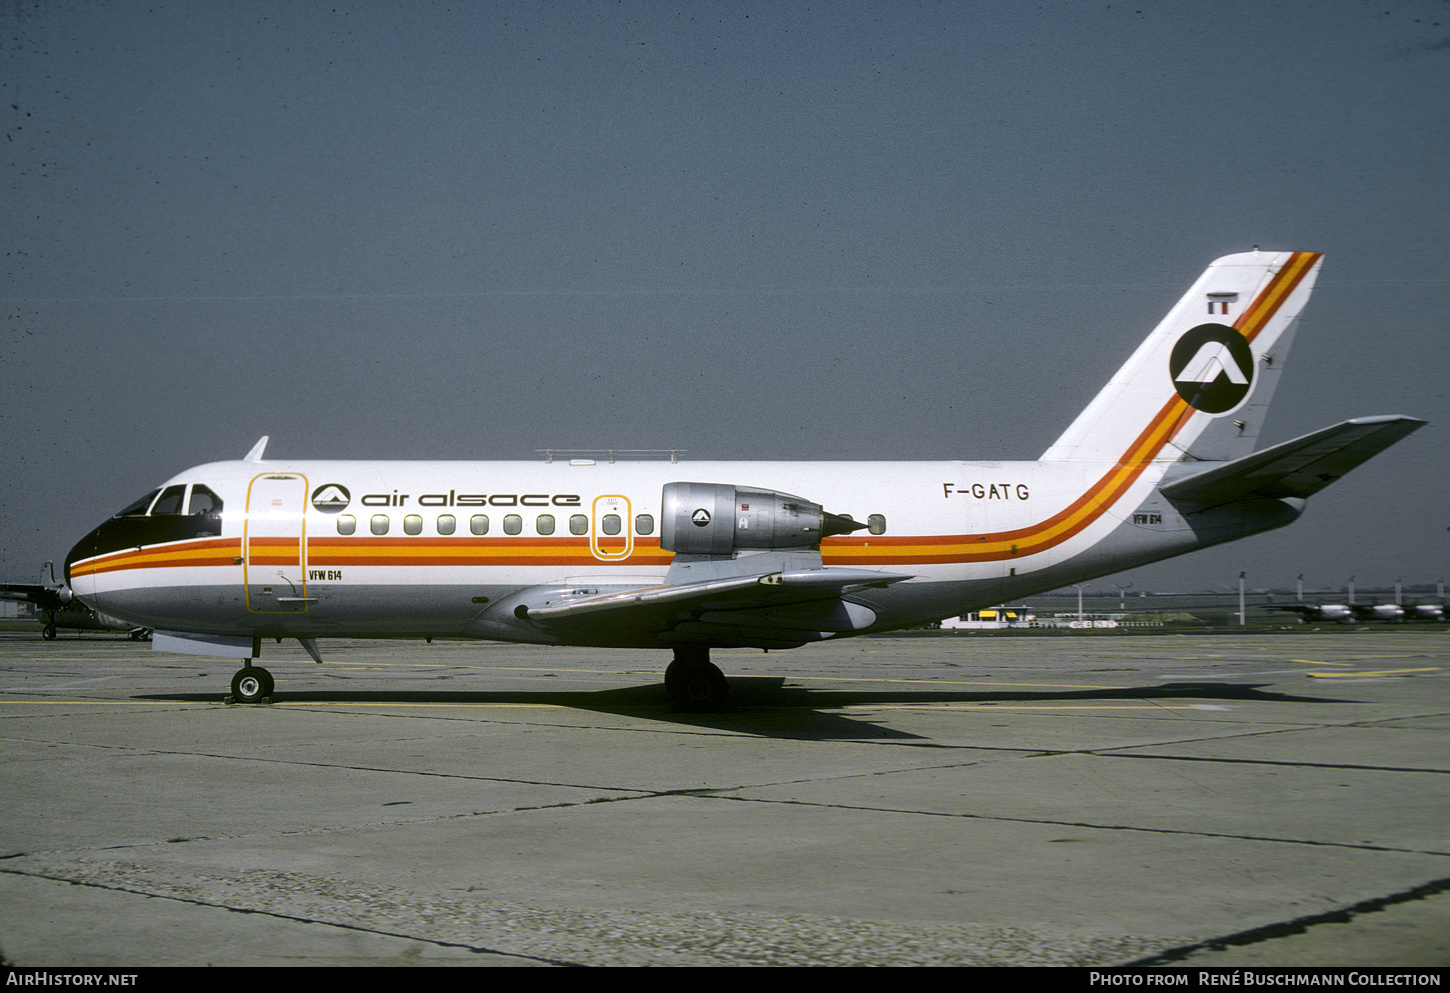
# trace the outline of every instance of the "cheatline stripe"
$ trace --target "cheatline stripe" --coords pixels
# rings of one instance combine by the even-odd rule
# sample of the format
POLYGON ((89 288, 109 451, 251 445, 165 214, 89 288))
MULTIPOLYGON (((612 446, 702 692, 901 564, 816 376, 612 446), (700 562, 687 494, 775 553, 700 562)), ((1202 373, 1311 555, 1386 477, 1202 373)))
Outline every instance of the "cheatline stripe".
MULTIPOLYGON (((822 541, 822 557, 826 564, 942 564, 1001 560, 1043 552, 1073 537, 1100 518, 1127 491, 1196 412, 1175 391, 1114 465, 1070 505, 1043 521, 1020 529, 977 535, 834 537, 822 541)), ((328 538, 308 539, 308 566, 588 565, 602 563, 589 550, 587 538, 328 538)), ((186 543, 115 553, 72 564, 73 576, 136 568, 231 565, 241 549, 237 539, 186 543)), ((1232 325, 1251 343, 1321 258, 1321 253, 1297 252, 1286 263, 1232 325)), ((296 564, 296 539, 252 539, 253 564, 296 564), (265 543, 269 553, 261 558, 256 552, 265 543)), ((673 555, 659 548, 657 539, 637 539, 635 552, 625 560, 608 560, 608 565, 665 565, 673 555)))
POLYGON ((240 554, 240 541, 234 538, 196 540, 111 553, 73 564, 71 568, 72 578, 125 569, 169 567, 194 567, 232 565, 240 554))
POLYGON ((1321 257, 1323 253, 1299 252, 1293 254, 1290 260, 1232 326, 1238 330, 1251 342, 1267 323, 1283 302, 1298 286, 1321 257))
MULTIPOLYGON (((851 564, 913 564, 1000 560, 1044 551, 1074 536, 1096 520, 1124 494, 1195 412, 1176 391, 1116 464, 1072 504, 1047 520, 1015 531, 981 535, 944 536, 929 538, 864 538, 836 539, 830 555, 823 544, 823 558, 851 564)), ((1233 325, 1251 342, 1310 271, 1323 253, 1295 253, 1233 325)))
MULTIPOLYGON (((519 538, 464 539, 408 538, 364 538, 351 543, 346 539, 312 539, 308 541, 308 567, 377 566, 439 566, 566 565, 595 566, 603 564, 592 555, 587 538, 555 539, 519 538)), ((116 571, 145 568, 234 566, 240 556, 241 543, 235 540, 187 542, 111 554, 71 565, 72 578, 116 571)), ((298 540, 268 541, 263 554, 258 554, 259 542, 253 540, 248 565, 298 565, 298 540)), ((673 555, 660 549, 657 540, 637 542, 632 556, 608 562, 636 566, 669 564, 673 555)))

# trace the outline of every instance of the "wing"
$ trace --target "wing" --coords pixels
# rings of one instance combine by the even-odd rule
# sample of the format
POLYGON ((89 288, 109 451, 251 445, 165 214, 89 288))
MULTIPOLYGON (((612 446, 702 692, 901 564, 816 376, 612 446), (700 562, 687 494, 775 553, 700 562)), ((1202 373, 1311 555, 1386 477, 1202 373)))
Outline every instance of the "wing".
POLYGON ((1307 498, 1425 424, 1424 420, 1392 415, 1353 419, 1270 448, 1167 483, 1160 488, 1163 496, 1212 506, 1253 498, 1307 498))
POLYGON ((63 608, 66 602, 57 589, 37 584, 0 584, 0 599, 28 602, 32 603, 44 610, 58 610, 63 608))
POLYGON ((699 643, 723 646, 792 647, 869 627, 877 618, 872 608, 845 598, 853 593, 887 586, 911 577, 865 570, 833 567, 780 571, 614 591, 539 589, 528 592, 514 609, 515 616, 567 638, 606 628, 649 631, 662 644, 699 643))

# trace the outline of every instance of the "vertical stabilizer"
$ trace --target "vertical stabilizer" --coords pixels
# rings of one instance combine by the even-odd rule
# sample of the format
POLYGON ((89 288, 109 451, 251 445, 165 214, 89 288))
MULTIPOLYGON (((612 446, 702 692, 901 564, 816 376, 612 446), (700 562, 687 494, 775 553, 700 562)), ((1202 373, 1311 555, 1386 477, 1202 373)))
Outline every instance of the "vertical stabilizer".
POLYGON ((1253 252, 1230 255, 1215 261, 1062 436, 1042 455, 1044 460, 1142 461, 1229 460, 1251 453, 1292 339, 1294 327, 1313 287, 1322 257, 1318 252, 1253 252))

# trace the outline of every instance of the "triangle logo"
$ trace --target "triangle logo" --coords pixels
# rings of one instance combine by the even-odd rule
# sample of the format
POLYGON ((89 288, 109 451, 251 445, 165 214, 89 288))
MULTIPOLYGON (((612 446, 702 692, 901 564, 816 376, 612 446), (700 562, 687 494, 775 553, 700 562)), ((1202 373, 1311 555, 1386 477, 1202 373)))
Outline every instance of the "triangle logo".
POLYGON ((1226 413, 1240 405, 1253 387, 1255 360, 1248 342, 1238 330, 1223 324, 1202 324, 1184 333, 1175 344, 1170 359, 1170 374, 1176 391, 1191 407, 1212 414, 1226 413))

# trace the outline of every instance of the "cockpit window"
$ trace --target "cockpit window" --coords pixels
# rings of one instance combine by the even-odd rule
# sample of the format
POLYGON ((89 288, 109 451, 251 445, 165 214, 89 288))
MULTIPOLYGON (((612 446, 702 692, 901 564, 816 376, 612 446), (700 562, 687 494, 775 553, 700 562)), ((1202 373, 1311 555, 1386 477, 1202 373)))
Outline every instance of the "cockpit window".
POLYGON ((185 491, 185 485, 175 485, 166 487, 151 509, 151 516, 180 514, 185 491))
POLYGON ((125 517, 138 517, 145 516, 147 510, 160 491, 159 488, 152 491, 145 496, 128 505, 114 516, 118 518, 125 517))
POLYGON ((201 484, 194 484, 191 489, 187 513, 191 515, 210 514, 220 514, 224 503, 209 488, 201 484))
POLYGON ((223 530, 222 501, 211 489, 201 484, 174 484, 153 491, 128 505, 93 532, 94 548, 106 551, 150 546, 220 536, 223 530))

